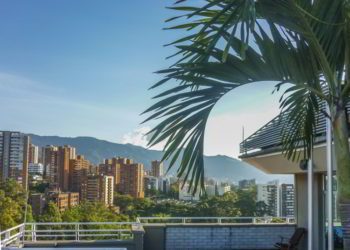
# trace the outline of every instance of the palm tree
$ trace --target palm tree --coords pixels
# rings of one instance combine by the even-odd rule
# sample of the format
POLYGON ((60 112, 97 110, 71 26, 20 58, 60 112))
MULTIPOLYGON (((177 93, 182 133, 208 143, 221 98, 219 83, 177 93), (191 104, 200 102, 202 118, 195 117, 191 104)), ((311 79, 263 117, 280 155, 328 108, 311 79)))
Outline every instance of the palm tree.
POLYGON ((184 30, 187 35, 170 44, 178 48, 174 58, 178 59, 171 67, 157 72, 164 77, 151 88, 161 87, 167 89, 155 97, 158 101, 145 112, 152 112, 147 120, 161 119, 152 131, 150 145, 165 141, 163 160, 170 159, 170 167, 174 165, 177 158, 181 158, 178 175, 190 181, 190 188, 195 192, 198 186, 203 186, 204 180, 203 146, 206 123, 212 109, 220 98, 228 92, 242 85, 260 81, 274 81, 278 91, 283 84, 286 88, 280 104, 281 109, 287 117, 288 129, 283 129, 283 151, 290 160, 309 159, 313 144, 315 127, 317 123, 316 114, 321 111, 322 102, 330 106, 330 114, 324 114, 332 122, 338 181, 338 199, 342 222, 346 231, 345 238, 346 249, 350 249, 350 157, 346 111, 350 89, 349 63, 350 55, 350 1, 346 0, 215 0, 193 1, 191 6, 183 6, 189 1, 179 0, 171 8, 181 14, 166 21, 178 22, 168 29, 184 30))

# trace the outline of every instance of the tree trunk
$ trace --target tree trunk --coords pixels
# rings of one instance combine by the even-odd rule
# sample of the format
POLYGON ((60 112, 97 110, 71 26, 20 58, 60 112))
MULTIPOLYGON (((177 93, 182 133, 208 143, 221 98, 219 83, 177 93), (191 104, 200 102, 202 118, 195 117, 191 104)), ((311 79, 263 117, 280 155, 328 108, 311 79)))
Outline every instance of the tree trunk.
POLYGON ((347 120, 346 115, 345 108, 339 109, 339 106, 335 113, 333 124, 334 134, 334 139, 335 155, 337 167, 338 199, 339 208, 339 212, 343 229, 344 241, 344 249, 350 249, 350 158, 349 143, 348 139, 349 137, 347 120))

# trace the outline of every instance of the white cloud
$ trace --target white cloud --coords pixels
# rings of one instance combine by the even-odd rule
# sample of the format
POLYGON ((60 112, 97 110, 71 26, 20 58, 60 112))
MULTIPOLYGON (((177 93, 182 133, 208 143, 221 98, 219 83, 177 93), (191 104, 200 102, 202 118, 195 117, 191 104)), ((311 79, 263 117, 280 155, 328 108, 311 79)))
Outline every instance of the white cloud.
MULTIPOLYGON (((141 146, 147 148, 147 147, 149 140, 149 135, 146 134, 152 129, 150 127, 144 126, 145 127, 140 127, 122 136, 122 143, 129 143, 134 145, 141 146)), ((151 149, 158 150, 162 150, 164 145, 163 143, 160 143, 152 147, 151 148, 151 149)))

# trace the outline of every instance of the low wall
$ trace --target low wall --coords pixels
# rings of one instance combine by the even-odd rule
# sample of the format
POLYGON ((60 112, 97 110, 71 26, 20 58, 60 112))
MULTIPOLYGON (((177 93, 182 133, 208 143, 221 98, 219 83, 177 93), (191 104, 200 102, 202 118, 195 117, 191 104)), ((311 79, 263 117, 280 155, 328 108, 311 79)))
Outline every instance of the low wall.
POLYGON ((187 249, 274 249, 273 245, 280 240, 280 235, 288 239, 295 232, 295 225, 267 224, 255 225, 251 224, 247 225, 229 224, 225 225, 211 224, 202 224, 198 225, 190 224, 178 225, 160 224, 150 226, 144 225, 145 233, 144 249, 164 249, 168 250, 187 249))

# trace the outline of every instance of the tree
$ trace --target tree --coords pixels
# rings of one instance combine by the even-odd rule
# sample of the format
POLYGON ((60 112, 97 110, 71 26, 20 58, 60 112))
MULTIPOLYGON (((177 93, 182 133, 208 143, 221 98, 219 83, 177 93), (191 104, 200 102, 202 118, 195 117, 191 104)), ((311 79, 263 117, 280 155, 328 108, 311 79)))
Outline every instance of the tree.
POLYGON ((220 98, 228 92, 240 86, 255 82, 275 82, 278 91, 283 85, 286 89, 281 100, 281 108, 284 112, 285 126, 282 137, 283 151, 288 159, 295 160, 310 158, 315 137, 316 115, 322 108, 321 104, 326 103, 330 108, 330 113, 324 116, 332 122, 339 191, 338 198, 342 223, 345 230, 345 248, 350 248, 350 161, 348 125, 346 113, 346 105, 349 101, 350 83, 350 41, 349 37, 350 19, 350 2, 346 0, 262 0, 258 1, 248 0, 207 0, 200 3, 194 0, 192 6, 183 5, 190 1, 180 0, 171 9, 182 13, 168 20, 173 21, 185 20, 169 28, 183 30, 188 34, 170 44, 176 46, 177 50, 175 54, 178 60, 169 68, 157 72, 165 76, 151 88, 162 86, 163 91, 154 98, 161 99, 144 112, 153 112, 146 120, 162 119, 150 132, 151 137, 150 146, 165 140, 163 160, 171 158, 170 168, 174 165, 176 158, 182 157, 177 175, 183 176, 185 181, 191 178, 190 187, 195 193, 199 183, 203 189, 204 181, 203 145, 206 123, 212 109, 220 98), (301 147, 301 151, 296 150, 301 147))
POLYGON ((256 192, 254 189, 244 190, 240 189, 237 191, 237 195, 238 197, 236 203, 237 209, 238 207, 241 213, 241 216, 246 217, 251 217, 255 216, 256 212, 256 192))
POLYGON ((26 193, 24 189, 14 180, 10 179, 10 180, 0 183, 0 231, 4 230, 22 223, 25 221, 29 222, 33 221, 32 214, 31 206, 27 204, 26 193))
POLYGON ((270 212, 267 205, 264 201, 258 201, 255 206, 256 208, 256 216, 261 217, 263 217, 269 214, 270 214, 270 212))
POLYGON ((233 217, 240 216, 241 214, 239 207, 237 205, 238 197, 236 193, 234 192, 227 192, 220 196, 215 196, 201 200, 196 206, 196 211, 197 209, 196 215, 204 216, 208 217, 233 217))
POLYGON ((39 221, 42 222, 62 222, 62 219, 61 214, 58 207, 55 203, 51 202, 48 202, 47 207, 46 205, 45 212, 40 216, 39 217, 39 221))
POLYGON ((62 214, 62 221, 69 222, 112 222, 125 221, 129 221, 129 218, 127 216, 116 214, 111 208, 107 207, 104 203, 98 202, 83 202, 77 206, 71 208, 66 210, 62 214))

